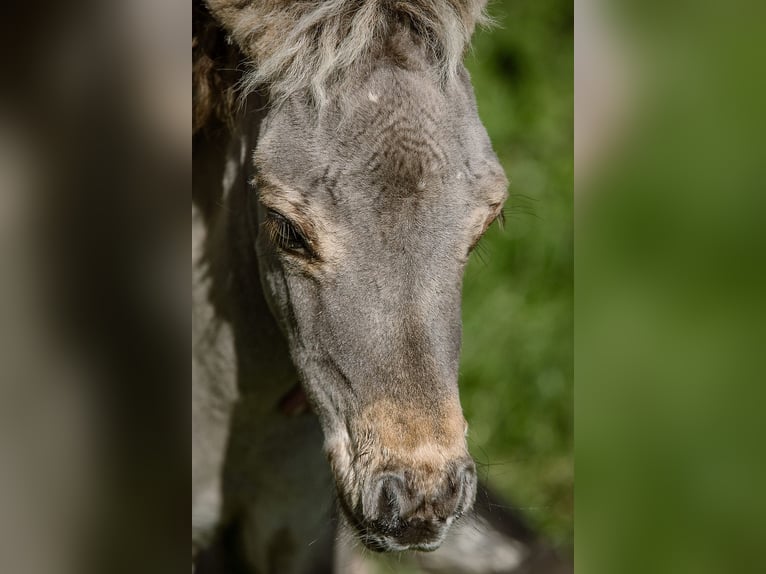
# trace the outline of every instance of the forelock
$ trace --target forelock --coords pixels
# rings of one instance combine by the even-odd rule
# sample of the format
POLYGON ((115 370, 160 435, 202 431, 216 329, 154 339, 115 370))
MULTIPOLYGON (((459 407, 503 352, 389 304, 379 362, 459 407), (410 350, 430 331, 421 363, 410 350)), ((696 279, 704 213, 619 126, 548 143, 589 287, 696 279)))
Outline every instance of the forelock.
POLYGON ((417 0, 413 1, 387 0, 276 0, 267 1, 207 0, 211 10, 251 61, 252 71, 244 77, 242 84, 244 93, 265 86, 274 100, 284 100, 299 92, 307 92, 320 104, 325 101, 328 88, 341 80, 351 71, 359 70, 377 54, 381 54, 393 34, 405 27, 424 45, 435 72, 444 82, 452 81, 476 25, 489 23, 484 11, 486 0, 417 0))

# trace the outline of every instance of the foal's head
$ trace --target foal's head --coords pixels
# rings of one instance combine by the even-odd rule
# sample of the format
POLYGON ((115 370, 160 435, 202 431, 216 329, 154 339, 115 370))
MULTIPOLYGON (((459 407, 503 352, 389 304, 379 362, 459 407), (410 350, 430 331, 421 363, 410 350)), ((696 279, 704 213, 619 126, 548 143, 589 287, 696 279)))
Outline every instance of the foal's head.
POLYGON ((257 246, 261 276, 271 308, 287 336, 294 360, 326 434, 326 447, 345 514, 368 546, 376 550, 431 549, 438 547, 451 523, 472 506, 476 488, 476 470, 466 448, 466 422, 461 412, 457 386, 461 333, 461 282, 469 252, 501 210, 508 185, 478 117, 468 76, 463 69, 447 87, 419 72, 392 64, 381 66, 319 109, 306 98, 293 97, 272 111, 264 123, 254 157, 257 173, 257 246))
POLYGON ((466 424, 460 408, 457 385, 461 334, 461 282, 469 251, 501 210, 508 185, 477 113, 470 81, 461 61, 475 24, 480 21, 486 0, 334 0, 330 2, 206 0, 217 20, 255 66, 250 83, 266 87, 271 100, 254 155, 256 175, 249 220, 255 232, 261 280, 271 311, 282 327, 306 390, 325 430, 326 445, 343 511, 366 545, 377 550, 436 549, 452 522, 471 507, 476 491, 476 470, 466 448, 466 424))

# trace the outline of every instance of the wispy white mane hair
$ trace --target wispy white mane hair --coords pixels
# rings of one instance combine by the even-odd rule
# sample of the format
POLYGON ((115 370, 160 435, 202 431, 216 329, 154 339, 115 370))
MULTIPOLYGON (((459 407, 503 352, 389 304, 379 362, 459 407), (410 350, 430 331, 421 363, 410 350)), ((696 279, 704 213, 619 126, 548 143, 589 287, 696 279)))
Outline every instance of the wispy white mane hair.
POLYGON ((262 86, 267 88, 273 99, 280 100, 302 91, 309 91, 320 105, 325 99, 327 87, 382 46, 399 25, 406 22, 430 53, 436 71, 442 80, 449 81, 454 77, 476 25, 489 23, 484 11, 486 0, 207 0, 210 10, 253 64, 253 70, 243 78, 242 87, 246 92, 262 86))

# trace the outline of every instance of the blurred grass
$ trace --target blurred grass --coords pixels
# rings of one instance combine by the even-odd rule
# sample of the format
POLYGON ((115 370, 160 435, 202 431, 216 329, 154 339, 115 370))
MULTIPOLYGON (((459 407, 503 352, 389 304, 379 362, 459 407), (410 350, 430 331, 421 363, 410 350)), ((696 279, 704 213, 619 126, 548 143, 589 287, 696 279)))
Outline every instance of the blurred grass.
POLYGON ((480 114, 511 183, 504 231, 493 225, 469 264, 464 287, 464 342, 461 369, 461 398, 471 428, 469 440, 483 478, 525 514, 533 525, 563 548, 571 548, 573 540, 573 70, 573 5, 559 0, 510 0, 493 2, 489 10, 499 26, 477 32, 467 64, 472 76, 480 114))

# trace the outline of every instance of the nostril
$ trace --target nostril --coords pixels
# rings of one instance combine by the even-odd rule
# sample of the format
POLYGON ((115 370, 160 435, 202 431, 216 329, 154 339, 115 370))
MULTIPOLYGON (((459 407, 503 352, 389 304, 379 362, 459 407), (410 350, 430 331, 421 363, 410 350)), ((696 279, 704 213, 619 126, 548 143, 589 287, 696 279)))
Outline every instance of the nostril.
POLYGON ((363 511, 367 519, 372 521, 383 522, 391 524, 397 520, 403 507, 404 487, 403 479, 396 474, 392 473, 387 473, 377 480, 367 494, 363 503, 363 511))
POLYGON ((473 504, 476 491, 476 471, 473 461, 455 467, 449 475, 445 485, 442 490, 439 502, 433 506, 437 518, 442 519, 458 517, 468 511, 473 504))
POLYGON ((402 480, 395 476, 387 476, 381 480, 381 485, 378 500, 377 512, 380 518, 387 518, 398 517, 402 506, 402 495, 403 485, 402 480))
POLYGON ((464 459, 449 466, 447 472, 418 474, 413 469, 380 473, 365 489, 362 502, 362 511, 365 528, 376 536, 396 543, 400 546, 429 550, 435 549, 440 543, 453 520, 468 511, 473 504, 476 493, 476 469, 472 460, 464 459))

